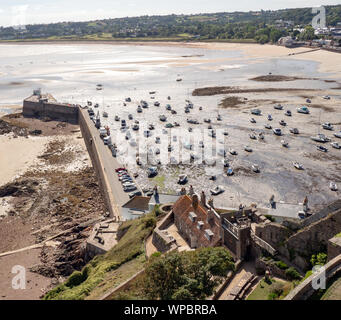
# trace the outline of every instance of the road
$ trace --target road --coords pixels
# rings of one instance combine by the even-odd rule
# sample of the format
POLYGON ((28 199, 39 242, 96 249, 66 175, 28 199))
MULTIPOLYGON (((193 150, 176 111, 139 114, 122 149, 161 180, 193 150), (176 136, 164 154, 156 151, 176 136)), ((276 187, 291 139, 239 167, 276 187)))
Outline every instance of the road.
POLYGON ((99 135, 99 133, 94 124, 90 119, 88 114, 86 110, 81 109, 80 112, 82 112, 91 134, 93 138, 93 142, 98 150, 99 155, 98 155, 105 171, 108 184, 110 189, 109 192, 112 196, 114 204, 114 209, 115 215, 121 219, 122 215, 121 212, 121 208, 129 199, 129 194, 124 192, 121 184, 114 170, 123 166, 119 163, 116 158, 113 157, 111 152, 109 148, 105 145, 99 135))

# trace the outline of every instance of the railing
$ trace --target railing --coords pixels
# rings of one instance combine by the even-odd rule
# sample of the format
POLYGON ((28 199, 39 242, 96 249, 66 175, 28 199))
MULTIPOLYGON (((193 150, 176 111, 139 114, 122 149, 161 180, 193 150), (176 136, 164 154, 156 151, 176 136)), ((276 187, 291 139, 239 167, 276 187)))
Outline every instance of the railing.
POLYGON ((236 237, 239 238, 238 235, 238 227, 234 226, 230 221, 228 221, 225 217, 223 221, 223 226, 229 231, 236 237))

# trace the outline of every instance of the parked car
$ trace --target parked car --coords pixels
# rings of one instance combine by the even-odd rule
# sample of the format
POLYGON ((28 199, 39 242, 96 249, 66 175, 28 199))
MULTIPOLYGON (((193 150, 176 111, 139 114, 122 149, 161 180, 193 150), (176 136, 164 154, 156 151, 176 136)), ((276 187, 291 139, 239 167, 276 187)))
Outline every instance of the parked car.
POLYGON ((132 198, 136 196, 142 196, 142 195, 141 191, 136 191, 134 192, 133 192, 129 194, 129 198, 132 198))

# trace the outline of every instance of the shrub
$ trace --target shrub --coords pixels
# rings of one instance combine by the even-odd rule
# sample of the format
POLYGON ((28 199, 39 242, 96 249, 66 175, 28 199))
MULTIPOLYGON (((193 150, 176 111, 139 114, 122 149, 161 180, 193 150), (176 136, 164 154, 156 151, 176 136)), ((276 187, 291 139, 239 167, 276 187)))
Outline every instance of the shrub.
POLYGON ((73 272, 64 285, 70 288, 72 288, 79 285, 85 281, 87 279, 88 275, 88 269, 86 266, 81 272, 77 271, 73 272))
POLYGON ((300 275, 295 268, 291 267, 289 268, 285 271, 286 277, 290 280, 297 280, 301 279, 301 276, 300 275))
POLYGON ((311 259, 310 260, 312 266, 319 265, 325 265, 327 261, 327 254, 326 254, 322 252, 317 254, 312 255, 311 259))
POLYGON ((282 270, 284 270, 288 269, 287 263, 286 265, 283 261, 277 261, 276 264, 276 266, 282 270))

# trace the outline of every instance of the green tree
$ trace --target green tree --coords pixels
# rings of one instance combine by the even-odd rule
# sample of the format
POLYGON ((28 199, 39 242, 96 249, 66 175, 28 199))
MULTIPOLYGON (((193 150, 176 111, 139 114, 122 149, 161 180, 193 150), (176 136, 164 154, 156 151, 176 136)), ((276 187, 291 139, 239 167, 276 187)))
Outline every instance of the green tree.
POLYGON ((312 266, 321 265, 325 265, 327 261, 327 254, 326 254, 322 252, 317 254, 312 255, 310 262, 311 262, 312 266))
POLYGON ((227 272, 234 269, 234 264, 230 255, 226 249, 219 247, 217 248, 203 248, 187 252, 172 252, 162 256, 153 258, 146 267, 146 272, 145 291, 149 298, 162 300, 171 299, 193 300, 198 299, 204 299, 212 294, 214 289, 220 282, 222 277, 226 276, 227 272))
POLYGON ((306 26, 304 31, 299 35, 300 40, 306 41, 309 40, 313 40, 315 37, 315 33, 314 33, 315 31, 313 27, 311 26, 306 26))

